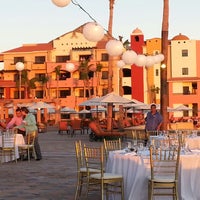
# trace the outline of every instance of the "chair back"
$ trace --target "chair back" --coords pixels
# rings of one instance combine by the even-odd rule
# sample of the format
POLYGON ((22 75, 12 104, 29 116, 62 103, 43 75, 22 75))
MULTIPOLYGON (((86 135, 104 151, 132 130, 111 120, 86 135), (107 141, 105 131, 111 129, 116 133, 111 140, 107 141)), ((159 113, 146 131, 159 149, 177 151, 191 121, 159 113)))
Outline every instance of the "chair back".
POLYGON ((80 169, 80 168, 84 166, 84 159, 82 145, 81 140, 77 140, 79 141, 75 141, 75 150, 76 154, 77 166, 78 172, 80 169))
POLYGON ((71 121, 71 126, 73 130, 81 130, 82 128, 81 124, 81 120, 79 119, 74 119, 72 120, 71 121))
POLYGON ((168 180, 170 179, 176 181, 178 180, 178 168, 180 157, 180 145, 176 145, 166 148, 161 148, 163 147, 157 148, 154 146, 150 146, 150 155, 151 175, 151 179, 154 180, 159 179, 166 180, 164 179, 168 180))
POLYGON ((101 172, 101 177, 103 177, 104 169, 105 168, 104 163, 105 163, 104 160, 104 148, 102 144, 100 147, 89 147, 85 145, 84 146, 84 154, 86 166, 88 175, 90 174, 89 168, 90 170, 91 168, 96 170, 100 170, 101 172))
POLYGON ((30 145, 34 145, 36 134, 37 134, 36 131, 31 131, 33 132, 28 133, 27 138, 27 144, 30 145))
POLYGON ((8 132, 3 132, 2 135, 2 146, 3 150, 5 148, 15 148, 16 134, 8 132))
POLYGON ((59 130, 62 131, 66 131, 67 129, 67 121, 60 121, 59 124, 59 130))

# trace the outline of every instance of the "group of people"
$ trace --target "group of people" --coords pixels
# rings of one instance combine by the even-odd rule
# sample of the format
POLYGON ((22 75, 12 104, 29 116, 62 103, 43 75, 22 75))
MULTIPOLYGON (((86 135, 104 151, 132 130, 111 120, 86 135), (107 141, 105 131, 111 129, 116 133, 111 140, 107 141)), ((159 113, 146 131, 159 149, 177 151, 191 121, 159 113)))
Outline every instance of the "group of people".
POLYGON ((42 156, 39 143, 38 140, 38 129, 35 117, 32 113, 30 113, 27 107, 23 107, 21 108, 17 108, 16 110, 16 114, 5 127, 7 130, 12 128, 16 129, 18 134, 22 134, 25 137, 30 133, 34 131, 36 131, 36 135, 34 143, 35 150, 36 156, 36 160, 41 160, 42 158, 42 156))

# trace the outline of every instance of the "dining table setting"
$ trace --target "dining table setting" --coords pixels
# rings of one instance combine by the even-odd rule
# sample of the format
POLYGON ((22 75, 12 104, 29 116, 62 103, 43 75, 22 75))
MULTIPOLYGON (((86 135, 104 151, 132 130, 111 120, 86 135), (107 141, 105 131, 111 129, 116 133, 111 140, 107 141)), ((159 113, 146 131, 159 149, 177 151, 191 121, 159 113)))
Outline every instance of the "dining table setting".
MULTIPOLYGON (((126 147, 121 150, 110 151, 107 162, 106 172, 110 172, 123 175, 124 181, 124 188, 125 200, 131 200, 135 199, 140 200, 148 200, 148 178, 151 173, 150 160, 150 156, 149 145, 161 145, 157 148, 166 148, 166 140, 170 141, 169 140, 169 136, 164 133, 152 137, 146 147, 142 144, 135 141, 128 142, 126 147)), ((199 190, 200 180, 200 137, 196 133, 192 133, 184 136, 184 141, 181 145, 180 157, 178 175, 178 192, 180 200, 200 200, 200 194, 199 190)), ((159 200, 171 200, 174 198, 170 196, 168 197, 159 196, 154 199, 159 200)), ((116 200, 120 199, 118 195, 112 196, 111 200, 116 200)), ((181 134, 181 132, 177 132, 177 136, 181 134)))
MULTIPOLYGON (((25 144, 25 141, 23 135, 21 134, 14 133, 14 131, 12 130, 7 130, 0 132, 0 147, 2 147, 3 141, 3 135, 7 137, 7 138, 11 137, 9 138, 13 137, 13 134, 15 134, 14 148, 15 148, 15 157, 14 156, 10 157, 11 156, 5 155, 5 156, 3 154, 0 156, 4 156, 4 157, 4 158, 0 160, 4 162, 9 162, 15 160, 15 158, 16 156, 16 159, 19 159, 20 155, 19 156, 19 151, 18 146, 21 145, 25 144)), ((7 141, 4 142, 4 147, 9 147, 10 145, 11 144, 7 141)))

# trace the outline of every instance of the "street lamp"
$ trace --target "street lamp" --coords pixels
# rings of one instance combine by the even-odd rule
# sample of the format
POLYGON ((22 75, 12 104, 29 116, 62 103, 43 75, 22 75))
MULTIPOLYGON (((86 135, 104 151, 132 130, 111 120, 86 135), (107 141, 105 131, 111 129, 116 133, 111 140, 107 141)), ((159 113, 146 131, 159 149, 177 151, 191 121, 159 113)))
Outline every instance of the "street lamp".
POLYGON ((21 73, 24 68, 24 63, 20 62, 17 62, 15 66, 16 68, 19 72, 19 99, 21 99, 21 73))

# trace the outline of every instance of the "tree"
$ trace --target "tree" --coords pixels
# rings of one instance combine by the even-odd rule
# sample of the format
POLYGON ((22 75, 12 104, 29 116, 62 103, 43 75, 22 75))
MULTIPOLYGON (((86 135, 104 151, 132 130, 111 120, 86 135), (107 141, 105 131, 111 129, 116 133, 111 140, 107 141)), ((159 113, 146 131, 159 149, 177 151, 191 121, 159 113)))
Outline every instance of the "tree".
POLYGON ((58 100, 59 92, 59 88, 58 90, 59 86, 59 79, 61 72, 60 71, 62 66, 60 65, 59 65, 55 67, 54 71, 56 74, 57 87, 56 90, 56 97, 58 100))
MULTIPOLYGON (((37 82, 37 78, 34 77, 31 79, 28 78, 28 70, 23 70, 21 73, 21 87, 24 87, 24 97, 25 99, 29 98, 29 96, 31 89, 36 89, 36 85, 35 83, 37 82)), ((17 79, 16 84, 19 88, 19 80, 18 81, 17 79)))
POLYGON ((47 93, 46 91, 47 89, 46 85, 49 80, 49 77, 45 75, 45 76, 40 77, 40 79, 36 80, 42 85, 43 93, 43 98, 45 98, 47 93))

